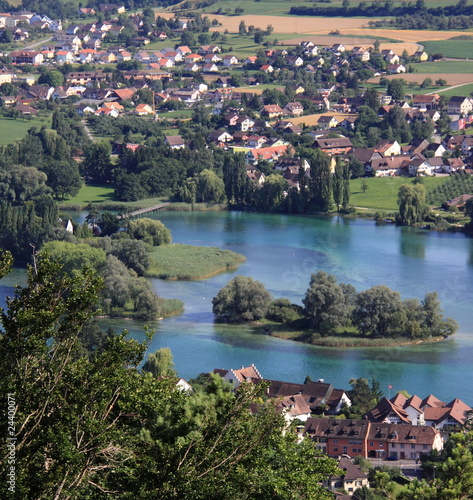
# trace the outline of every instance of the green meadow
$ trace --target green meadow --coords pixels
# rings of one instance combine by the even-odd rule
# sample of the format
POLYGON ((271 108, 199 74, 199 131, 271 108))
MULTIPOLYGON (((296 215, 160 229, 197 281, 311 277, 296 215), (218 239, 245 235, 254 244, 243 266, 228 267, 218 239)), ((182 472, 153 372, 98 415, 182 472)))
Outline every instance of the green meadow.
MULTIPOLYGON (((411 183, 412 179, 401 177, 382 177, 376 178, 371 178, 355 179, 350 182, 351 188, 351 193, 350 204, 354 206, 372 209, 390 211, 398 211, 397 197, 399 189, 401 185, 411 183), (364 193, 361 186, 364 180, 368 186, 364 193)), ((426 192, 433 188, 446 181, 449 177, 425 177, 423 179, 426 192)))
POLYGON ((8 144, 22 138, 26 135, 28 130, 32 127, 41 127, 44 125, 51 127, 51 118, 49 115, 48 117, 32 118, 31 119, 25 118, 16 119, 3 117, 0 117, 0 145, 8 144))
POLYGON ((465 36, 465 38, 444 40, 427 41, 417 42, 424 45, 425 51, 430 54, 441 54, 445 57, 469 59, 473 59, 473 33, 472 36, 465 36))

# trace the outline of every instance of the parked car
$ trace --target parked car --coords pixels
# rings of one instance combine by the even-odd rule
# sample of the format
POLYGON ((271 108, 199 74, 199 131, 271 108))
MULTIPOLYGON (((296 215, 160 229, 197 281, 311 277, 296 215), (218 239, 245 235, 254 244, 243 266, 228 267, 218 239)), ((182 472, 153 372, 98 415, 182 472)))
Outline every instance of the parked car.
POLYGON ((396 456, 388 456, 390 457, 386 457, 385 460, 388 461, 397 461, 398 459, 398 457, 396 456))

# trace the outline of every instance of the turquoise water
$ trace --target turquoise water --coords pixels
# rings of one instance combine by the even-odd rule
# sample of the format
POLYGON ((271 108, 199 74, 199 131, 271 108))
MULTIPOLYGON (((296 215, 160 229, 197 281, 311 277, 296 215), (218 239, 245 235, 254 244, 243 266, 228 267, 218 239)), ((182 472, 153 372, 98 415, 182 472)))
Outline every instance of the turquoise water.
MULTIPOLYGON (((154 215, 171 229, 174 242, 225 248, 244 254, 248 259, 237 271, 222 274, 201 282, 179 282, 152 280, 154 287, 160 295, 185 301, 185 314, 149 325, 157 330, 149 351, 165 346, 172 349, 177 370, 182 377, 189 378, 216 368, 234 368, 254 363, 266 378, 300 382, 309 374, 314 379, 322 378, 338 387, 348 388, 350 378, 376 376, 387 393, 389 383, 397 390, 405 389, 422 397, 430 393, 448 402, 456 396, 471 404, 473 399, 473 240, 458 234, 437 233, 362 220, 333 217, 309 217, 231 212, 161 212, 154 215), (446 313, 460 323, 460 329, 453 339, 435 344, 389 348, 329 349, 249 333, 244 326, 215 325, 211 311, 211 299, 236 274, 251 276, 263 282, 275 297, 286 297, 300 304, 310 279, 310 274, 321 269, 336 275, 340 281, 351 283, 359 290, 383 283, 400 292, 404 298, 413 297, 422 298, 427 291, 438 291, 446 313)), ((142 323, 107 320, 106 324, 118 329, 127 328, 135 337, 143 337, 142 323)))

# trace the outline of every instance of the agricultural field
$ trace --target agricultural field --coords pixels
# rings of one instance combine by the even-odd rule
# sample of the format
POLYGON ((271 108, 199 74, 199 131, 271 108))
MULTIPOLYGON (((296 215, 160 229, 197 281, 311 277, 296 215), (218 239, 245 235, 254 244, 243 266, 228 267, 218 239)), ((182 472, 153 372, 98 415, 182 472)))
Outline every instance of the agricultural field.
POLYGON ((434 40, 421 42, 427 52, 431 54, 439 53, 448 58, 473 59, 473 33, 470 37, 466 35, 459 40, 460 36, 453 39, 445 40, 434 40))
MULTIPOLYGON (((351 188, 351 193, 350 204, 353 206, 379 210, 394 211, 398 211, 397 197, 399 189, 401 185, 411 183, 412 179, 401 177, 386 177, 384 178, 373 178, 355 179, 350 182, 351 188), (368 186, 364 193, 361 186, 364 180, 368 186)), ((448 177, 427 177, 423 179, 425 188, 427 192, 432 189, 448 180, 448 177)))
POLYGON ((4 145, 23 138, 31 127, 40 127, 44 125, 51 127, 51 117, 47 117, 33 118, 29 119, 25 118, 15 119, 12 118, 0 117, 0 145, 4 145))

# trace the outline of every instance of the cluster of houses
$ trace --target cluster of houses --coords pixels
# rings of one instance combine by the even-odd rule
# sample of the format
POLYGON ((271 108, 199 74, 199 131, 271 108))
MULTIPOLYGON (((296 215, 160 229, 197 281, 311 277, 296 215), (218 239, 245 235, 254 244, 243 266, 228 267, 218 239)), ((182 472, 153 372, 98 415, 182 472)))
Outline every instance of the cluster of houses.
POLYGON ((460 430, 470 420, 473 410, 467 404, 457 398, 446 404, 431 394, 423 399, 415 395, 407 397, 399 393, 391 399, 382 398, 378 404, 361 419, 344 419, 337 416, 345 408, 351 406, 351 402, 346 392, 342 389, 337 389, 323 380, 315 381, 306 380, 304 384, 286 382, 265 379, 254 365, 235 369, 216 369, 212 371, 232 384, 236 390, 243 382, 258 384, 267 382, 266 397, 275 401, 278 408, 289 423, 295 421, 299 439, 312 439, 320 452, 329 456, 339 458, 339 467, 346 473, 339 476, 332 476, 324 482, 325 486, 332 490, 344 490, 351 494, 363 486, 369 486, 367 477, 358 466, 354 465, 351 458, 358 457, 378 459, 418 461, 420 455, 435 451, 441 451, 451 432, 460 430))

